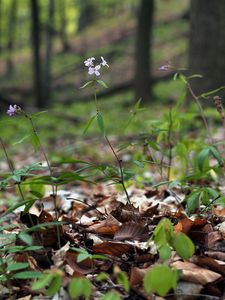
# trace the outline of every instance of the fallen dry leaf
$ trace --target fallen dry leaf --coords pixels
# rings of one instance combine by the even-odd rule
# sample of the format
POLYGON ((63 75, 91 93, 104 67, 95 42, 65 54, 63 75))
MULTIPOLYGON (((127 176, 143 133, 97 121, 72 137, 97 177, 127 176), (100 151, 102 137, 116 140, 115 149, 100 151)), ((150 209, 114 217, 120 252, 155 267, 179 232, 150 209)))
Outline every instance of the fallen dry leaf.
POLYGON ((171 264, 171 267, 182 270, 181 279, 185 281, 202 284, 203 285, 210 283, 215 281, 221 277, 221 275, 217 273, 207 269, 202 268, 193 263, 187 262, 178 261, 176 262, 171 264))
POLYGON ((78 254, 74 252, 70 251, 67 251, 65 255, 65 260, 68 265, 73 269, 75 275, 76 274, 89 274, 93 272, 95 268, 95 265, 93 260, 88 258, 78 263, 77 260, 78 254))
POLYGON ((119 228, 121 224, 118 220, 111 215, 109 215, 104 221, 98 222, 95 224, 93 224, 86 229, 86 231, 90 232, 94 232, 99 234, 110 235, 114 235, 115 233, 119 228))
POLYGON ((124 223, 115 234, 114 236, 114 240, 123 241, 128 240, 147 241, 149 238, 149 232, 148 228, 136 223, 132 222, 127 222, 129 223, 124 223))
POLYGON ((94 245, 92 249, 94 253, 108 254, 106 255, 108 255, 120 257, 122 254, 127 253, 133 248, 131 245, 123 243, 109 242, 104 242, 100 244, 94 245))

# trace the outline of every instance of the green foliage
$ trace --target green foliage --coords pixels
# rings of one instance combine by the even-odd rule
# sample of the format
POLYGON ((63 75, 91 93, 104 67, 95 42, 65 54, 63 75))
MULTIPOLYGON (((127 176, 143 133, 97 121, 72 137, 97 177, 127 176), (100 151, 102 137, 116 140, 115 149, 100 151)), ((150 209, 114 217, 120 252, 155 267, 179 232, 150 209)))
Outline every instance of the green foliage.
POLYGON ((38 280, 33 283, 32 286, 32 290, 37 290, 41 289, 44 290, 44 294, 47 296, 54 296, 60 289, 62 285, 63 278, 63 274, 61 271, 55 270, 49 270, 39 276, 38 280))
POLYGON ((152 238, 157 246, 159 251, 160 258, 164 261, 164 260, 168 260, 171 256, 171 248, 174 248, 178 254, 178 255, 184 259, 188 259, 191 258, 194 253, 195 249, 193 243, 189 237, 183 233, 178 233, 180 234, 175 235, 173 230, 173 226, 170 220, 166 218, 163 218, 156 227, 153 233, 153 237, 152 238))
POLYGON ((174 240, 173 243, 175 249, 178 254, 179 255, 184 259, 189 259, 193 254, 195 250, 194 244, 193 243, 190 238, 188 238, 184 233, 180 233, 176 235, 174 240))
POLYGON ((85 278, 73 278, 69 284, 68 289, 69 294, 72 299, 77 299, 82 296, 86 297, 84 298, 89 298, 91 294, 92 290, 92 286, 89 280, 85 278))
POLYGON ((147 293, 155 292, 161 296, 165 296, 171 289, 176 290, 177 281, 179 277, 179 271, 170 269, 167 265, 157 265, 153 267, 146 273, 146 274, 144 278, 144 288, 147 293))
POLYGON ((117 292, 111 291, 109 292, 108 292, 99 300, 121 300, 121 298, 117 292))

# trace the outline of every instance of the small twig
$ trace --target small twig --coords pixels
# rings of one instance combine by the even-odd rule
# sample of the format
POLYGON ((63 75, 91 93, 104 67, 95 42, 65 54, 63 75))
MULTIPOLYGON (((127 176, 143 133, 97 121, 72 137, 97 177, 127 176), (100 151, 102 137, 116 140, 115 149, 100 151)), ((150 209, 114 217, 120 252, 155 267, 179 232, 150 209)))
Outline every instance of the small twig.
POLYGON ((83 204, 89 207, 90 207, 90 209, 96 210, 99 214, 103 216, 104 214, 100 211, 94 206, 84 202, 83 201, 76 198, 69 197, 65 198, 69 200, 74 200, 83 204))
POLYGON ((203 109, 198 97, 194 92, 189 82, 188 83, 188 80, 186 84, 189 91, 191 95, 196 102, 198 106, 203 122, 207 131, 208 136, 211 143, 212 144, 213 144, 213 140, 210 129, 207 122, 206 117, 205 117, 203 109))

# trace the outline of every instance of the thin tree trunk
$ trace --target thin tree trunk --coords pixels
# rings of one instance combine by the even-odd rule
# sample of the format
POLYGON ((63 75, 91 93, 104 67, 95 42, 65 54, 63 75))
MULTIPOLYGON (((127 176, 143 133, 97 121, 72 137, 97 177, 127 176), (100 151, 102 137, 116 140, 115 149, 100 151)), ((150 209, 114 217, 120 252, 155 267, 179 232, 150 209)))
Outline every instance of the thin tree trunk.
POLYGON ((13 62, 12 57, 15 40, 16 25, 16 21, 17 11, 18 1, 16 0, 12 0, 11 3, 8 19, 8 32, 7 51, 6 72, 8 76, 11 75, 14 65, 13 67, 13 62))
POLYGON ((69 46, 67 34, 66 30, 67 24, 66 7, 66 0, 62 1, 63 0, 59 0, 60 10, 60 35, 62 44, 62 48, 63 52, 65 52, 69 50, 69 46))
POLYGON ((3 25, 3 21, 2 23, 3 15, 3 4, 2 0, 0 0, 0 55, 3 49, 2 37, 3 31, 3 27, 2 29, 3 25))
MULTIPOLYGON (((196 94, 198 95, 202 93, 225 85, 225 62, 224 58, 225 48, 225 1, 206 0, 191 0, 191 17, 190 36, 189 59, 189 64, 190 74, 201 74, 204 78, 192 80, 192 87, 196 94)), ((221 91, 219 96, 225 96, 225 91, 221 91)))
POLYGON ((151 96, 150 71, 150 66, 151 62, 150 59, 151 41, 153 18, 154 4, 154 0, 141 0, 139 10, 138 12, 137 29, 136 47, 135 60, 136 63, 135 70, 134 86, 135 92, 135 96, 136 100, 142 98, 142 102, 149 102, 151 96))
POLYGON ((49 0, 49 5, 48 9, 49 13, 48 18, 46 30, 46 52, 44 70, 44 74, 43 79, 44 77, 43 86, 44 96, 45 102, 45 106, 49 106, 51 101, 51 65, 52 47, 53 27, 52 27, 54 15, 54 0, 49 0))
POLYGON ((39 11, 38 0, 30 0, 31 8, 31 15, 32 19, 31 34, 32 45, 33 57, 33 69, 34 87, 34 91, 35 103, 38 108, 41 108, 45 106, 44 100, 42 96, 42 90, 41 71, 41 67, 40 46, 40 30, 39 11))

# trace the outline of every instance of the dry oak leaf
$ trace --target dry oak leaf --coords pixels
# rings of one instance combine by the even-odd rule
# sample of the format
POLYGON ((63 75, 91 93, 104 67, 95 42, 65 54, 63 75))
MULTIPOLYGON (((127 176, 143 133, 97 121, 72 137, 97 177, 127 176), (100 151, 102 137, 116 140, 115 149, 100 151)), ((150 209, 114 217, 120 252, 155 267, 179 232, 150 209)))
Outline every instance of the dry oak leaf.
POLYGON ((89 274, 93 272, 95 268, 95 264, 93 260, 88 258, 78 263, 77 260, 78 254, 72 251, 67 251, 65 257, 65 261, 73 270, 75 275, 76 274, 89 274))
POLYGON ((110 242, 104 242, 93 246, 92 251, 95 253, 99 253, 114 256, 120 257, 123 254, 128 252, 133 248, 131 245, 122 243, 110 242))
POLYGON ((126 240, 130 240, 145 241, 149 239, 149 232, 147 228, 139 224, 132 222, 126 222, 128 223, 124 223, 115 234, 114 236, 114 240, 122 241, 126 240))
POLYGON ((177 262, 172 263, 170 266, 174 268, 182 270, 181 279, 185 281, 197 283, 204 285, 215 281, 221 277, 221 275, 215 272, 211 271, 207 269, 202 268, 192 263, 188 262, 177 261, 177 262))
POLYGON ((108 215, 106 219, 104 221, 98 222, 95 224, 91 225, 86 229, 88 232, 92 232, 100 234, 109 235, 113 235, 119 228, 121 224, 118 220, 111 215, 108 215))

